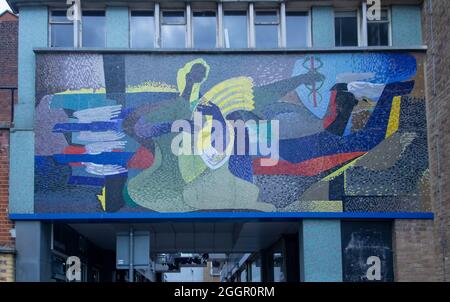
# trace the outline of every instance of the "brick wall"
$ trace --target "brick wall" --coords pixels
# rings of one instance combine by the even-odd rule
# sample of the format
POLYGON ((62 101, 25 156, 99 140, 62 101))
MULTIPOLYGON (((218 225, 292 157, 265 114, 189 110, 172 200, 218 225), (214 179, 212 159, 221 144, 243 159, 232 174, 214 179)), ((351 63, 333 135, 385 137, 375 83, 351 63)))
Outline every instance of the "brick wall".
MULTIPOLYGON (((0 16, 0 86, 17 86, 17 64, 18 60, 17 56, 18 44, 18 26, 17 17, 7 12, 0 16)), ((0 123, 10 122, 11 99, 11 95, 10 91, 0 90, 0 123)), ((17 100, 17 93, 16 98, 17 100)))
POLYGON ((5 247, 14 247, 14 242, 10 235, 10 231, 13 227, 13 223, 8 220, 8 192, 9 158, 9 130, 0 130, 0 248, 5 247))
POLYGON ((449 79, 450 69, 450 10, 448 1, 436 0, 425 0, 423 10, 423 34, 425 42, 428 46, 426 66, 427 96, 429 161, 430 165, 432 205, 435 216, 434 235, 436 244, 435 249, 436 258, 439 264, 438 273, 440 281, 450 281, 450 157, 450 83, 449 79))
MULTIPOLYGON (((0 91, 0 250, 10 249, 14 247, 14 239, 11 237, 10 230, 14 227, 12 222, 8 220, 8 208, 9 152, 9 128, 11 120, 11 91, 0 91)), ((18 26, 17 17, 7 12, 0 16, 0 86, 17 86, 17 60, 18 38, 18 26)))
POLYGON ((434 222, 431 220, 396 220, 394 223, 393 237, 394 257, 394 267, 395 281, 402 282, 408 282, 439 281, 439 277, 436 273, 437 264, 437 260, 433 252, 434 242, 433 231, 434 233, 434 222))

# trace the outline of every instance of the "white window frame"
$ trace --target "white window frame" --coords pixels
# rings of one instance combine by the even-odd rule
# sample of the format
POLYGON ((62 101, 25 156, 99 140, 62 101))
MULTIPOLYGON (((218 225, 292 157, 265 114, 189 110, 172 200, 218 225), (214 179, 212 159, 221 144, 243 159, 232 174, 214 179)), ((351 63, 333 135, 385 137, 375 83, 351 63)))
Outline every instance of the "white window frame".
POLYGON ((216 47, 219 48, 224 48, 224 25, 223 27, 224 21, 224 13, 223 6, 222 2, 218 2, 217 5, 217 26, 216 30, 217 32, 216 43, 216 47))
POLYGON ((360 7, 357 7, 356 9, 357 21, 357 25, 356 23, 357 29, 357 47, 360 47, 362 44, 361 29, 362 19, 361 15, 361 11, 360 7))
POLYGON ((248 21, 249 41, 249 48, 255 48, 255 39, 256 41, 255 34, 255 23, 254 25, 255 19, 255 11, 254 4, 252 1, 250 4, 249 2, 248 15, 248 21))

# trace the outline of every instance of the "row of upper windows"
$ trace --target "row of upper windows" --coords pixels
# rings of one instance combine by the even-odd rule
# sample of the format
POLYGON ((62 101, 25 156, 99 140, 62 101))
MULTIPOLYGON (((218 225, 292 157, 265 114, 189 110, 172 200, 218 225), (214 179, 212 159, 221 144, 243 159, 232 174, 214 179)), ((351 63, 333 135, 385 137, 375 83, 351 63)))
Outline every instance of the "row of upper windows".
MULTIPOLYGON (((208 49, 217 47, 226 48, 303 48, 312 46, 310 11, 281 10, 277 8, 255 9, 251 4, 247 10, 222 10, 218 17, 218 10, 210 9, 197 10, 185 9, 161 9, 158 18, 155 18, 155 10, 130 10, 129 16, 129 44, 131 48, 191 48, 208 49)), ((104 10, 83 10, 78 34, 73 22, 68 20, 65 10, 52 10, 50 16, 50 47, 72 47, 76 46, 106 48, 106 19, 104 10)), ((381 19, 376 21, 366 21, 367 33, 367 41, 363 43, 361 35, 362 20, 359 16, 359 11, 355 10, 335 11, 334 20, 336 46, 356 46, 360 45, 377 46, 390 46, 390 18, 388 9, 383 9, 381 13, 381 19)))

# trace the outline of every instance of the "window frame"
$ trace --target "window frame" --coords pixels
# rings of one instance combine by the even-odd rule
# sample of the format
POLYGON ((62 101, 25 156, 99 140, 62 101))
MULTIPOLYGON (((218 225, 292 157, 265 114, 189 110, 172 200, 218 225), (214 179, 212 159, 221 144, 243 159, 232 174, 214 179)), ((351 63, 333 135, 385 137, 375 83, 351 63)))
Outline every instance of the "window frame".
POLYGON ((289 48, 288 46, 287 25, 287 17, 288 13, 306 13, 307 21, 306 43, 306 48, 311 48, 312 46, 312 26, 311 9, 304 9, 286 8, 285 13, 286 23, 286 27, 285 32, 286 30, 286 35, 285 40, 286 38, 286 43, 285 48, 290 49, 297 49, 295 48, 289 48))
POLYGON ((163 45, 163 37, 162 32, 163 26, 171 26, 184 25, 185 27, 184 33, 185 39, 185 45, 182 49, 189 48, 190 42, 190 33, 188 27, 190 27, 189 24, 189 19, 188 15, 190 10, 186 7, 190 4, 188 4, 183 8, 159 8, 159 25, 158 23, 159 29, 159 38, 158 36, 159 42, 159 48, 164 48, 163 45), (163 17, 164 12, 183 12, 184 16, 184 23, 174 24, 167 23, 167 25, 164 21, 164 15, 163 17))
POLYGON ((277 25, 277 45, 275 49, 281 49, 282 47, 282 28, 281 30, 282 23, 281 8, 278 4, 277 7, 263 7, 261 8, 257 7, 255 8, 253 4, 253 24, 250 24, 250 26, 253 26, 254 38, 254 43, 253 47, 256 49, 273 49, 275 48, 263 48, 257 47, 257 45, 256 30, 257 26, 268 26, 277 25), (258 11, 275 11, 277 15, 278 23, 260 23, 258 24, 256 20, 256 16, 258 11))
POLYGON ((387 19, 387 21, 381 21, 376 20, 374 21, 370 21, 366 18, 365 20, 367 32, 366 35, 366 45, 369 47, 391 47, 392 45, 392 21, 391 8, 387 6, 385 7, 381 7, 381 11, 386 11, 387 19), (388 24, 388 45, 383 45, 369 46, 369 36, 368 27, 369 23, 385 23, 387 22, 388 24))
POLYGON ((68 10, 63 7, 52 7, 54 8, 49 8, 48 19, 48 47, 53 48, 60 48, 62 47, 52 46, 52 25, 57 24, 61 24, 72 25, 73 32, 73 36, 74 40, 72 49, 76 47, 76 33, 75 22, 68 19, 66 20, 68 21, 52 21, 52 13, 55 11, 66 11, 68 10))
MULTIPOLYGON (((220 29, 219 18, 219 10, 217 6, 214 8, 199 8, 197 7, 191 8, 190 12, 191 14, 190 18, 191 24, 189 25, 191 29, 190 32, 190 42, 191 48, 198 48, 195 44, 195 33, 194 18, 194 14, 200 12, 214 12, 215 14, 215 21, 216 25, 215 32, 215 44, 214 48, 219 48, 219 40, 220 36, 219 33, 220 29)), ((208 49, 210 48, 201 48, 203 50, 208 49)))
MULTIPOLYGON (((183 49, 198 48, 194 45, 195 31, 193 24, 194 13, 203 11, 215 13, 216 24, 215 49, 227 49, 225 44, 225 20, 227 12, 240 12, 245 14, 246 19, 247 41, 245 49, 267 49, 256 46, 256 30, 258 26, 277 26, 277 44, 276 49, 295 49, 299 47, 288 47, 287 22, 287 14, 292 13, 305 13, 307 18, 306 48, 313 48, 312 9, 312 5, 284 1, 276 3, 257 2, 204 2, 200 3, 194 2, 186 2, 168 3, 152 2, 140 5, 128 5, 128 27, 129 35, 128 48, 133 49, 131 30, 132 11, 148 11, 153 13, 154 23, 154 40, 152 49, 162 48, 162 30, 164 26, 170 26, 183 25, 185 42, 183 49), (163 16, 165 12, 184 12, 184 22, 177 24, 169 22, 164 22, 163 16), (257 13, 266 11, 276 12, 277 21, 266 22, 257 20, 257 13)), ((387 20, 379 21, 368 21, 366 15, 364 1, 362 5, 334 7, 333 12, 333 27, 335 34, 337 29, 335 23, 338 12, 356 12, 357 46, 336 46, 336 40, 333 48, 352 47, 392 47, 392 11, 391 6, 382 6, 381 10, 387 13, 387 20), (388 44, 369 46, 368 24, 388 23, 388 44)), ((59 24, 73 27, 73 48, 84 48, 83 43, 83 23, 84 13, 91 11, 103 11, 106 25, 107 9, 106 5, 92 5, 80 8, 81 19, 72 21, 68 19, 64 21, 52 21, 52 15, 55 11, 66 12, 68 7, 61 5, 55 5, 48 8, 48 47, 55 48, 60 46, 52 46, 53 40, 53 26, 59 24)), ((105 43, 103 47, 107 49, 107 30, 105 26, 104 36, 105 43)), ((241 47, 237 48, 229 47, 228 49, 241 49, 241 47)))
POLYGON ((335 27, 336 21, 336 13, 343 12, 355 12, 356 14, 356 18, 357 38, 357 45, 351 46, 337 46, 336 43, 336 39, 334 39, 334 47, 336 48, 355 47, 359 47, 362 45, 362 41, 361 32, 362 32, 361 27, 362 24, 361 19, 362 19, 360 15, 362 10, 358 7, 354 7, 336 8, 335 6, 333 13, 333 25, 335 35, 336 33, 336 25, 335 27))
POLYGON ((104 46, 99 48, 108 48, 107 47, 107 37, 106 18, 106 8, 94 7, 90 7, 86 8, 81 8, 81 17, 79 23, 79 39, 78 43, 80 48, 97 48, 99 47, 87 47, 83 46, 83 37, 84 33, 83 26, 83 13, 86 12, 98 11, 102 11, 104 12, 105 24, 104 36, 105 42, 104 46))
POLYGON ((132 42, 131 25, 132 12, 137 11, 146 11, 144 12, 151 11, 153 14, 154 32, 153 43, 153 47, 149 49, 153 49, 158 48, 157 43, 157 38, 158 40, 156 26, 157 26, 156 22, 158 21, 156 15, 157 11, 155 5, 152 5, 152 7, 132 7, 130 6, 128 10, 128 22, 129 40, 128 47, 131 49, 139 49, 132 46, 132 42))
POLYGON ((247 7, 246 9, 234 8, 224 8, 222 11, 223 24, 221 29, 223 38, 223 48, 228 49, 237 49, 231 47, 227 48, 226 46, 225 35, 225 20, 226 12, 245 12, 246 22, 247 42, 247 46, 243 49, 249 49, 250 47, 250 25, 249 12, 249 8, 247 7))

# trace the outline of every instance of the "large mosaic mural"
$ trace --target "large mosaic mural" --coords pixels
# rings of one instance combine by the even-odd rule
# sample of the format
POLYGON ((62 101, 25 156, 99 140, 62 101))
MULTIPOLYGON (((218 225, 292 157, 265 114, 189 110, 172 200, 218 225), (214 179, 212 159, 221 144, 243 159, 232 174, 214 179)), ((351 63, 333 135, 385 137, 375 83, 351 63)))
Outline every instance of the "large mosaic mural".
POLYGON ((43 53, 37 55, 35 130, 35 213, 167 212, 232 211, 263 212, 428 212, 428 166, 422 54, 406 53, 231 54, 141 54, 43 53))

